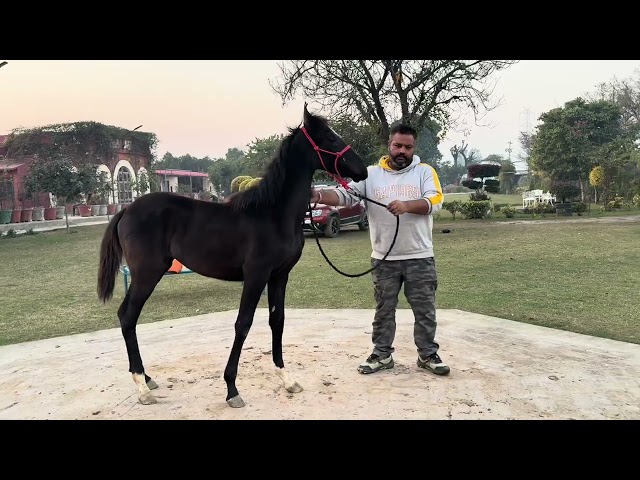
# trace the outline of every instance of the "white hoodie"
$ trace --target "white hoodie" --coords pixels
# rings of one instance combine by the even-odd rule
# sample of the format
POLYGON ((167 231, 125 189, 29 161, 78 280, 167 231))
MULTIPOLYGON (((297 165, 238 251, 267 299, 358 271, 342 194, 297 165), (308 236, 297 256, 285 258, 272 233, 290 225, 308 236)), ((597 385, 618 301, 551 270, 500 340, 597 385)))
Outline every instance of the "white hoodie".
MULTIPOLYGON (((387 205, 394 200, 406 201, 410 200, 423 199, 431 205, 430 213, 426 215, 407 213, 399 215, 399 231, 394 245, 386 260, 397 260, 433 257, 432 231, 433 221, 432 216, 442 208, 443 195, 437 174, 433 167, 421 162, 418 156, 414 155, 411 165, 401 170, 394 170, 389 165, 389 156, 383 156, 377 165, 368 166, 368 179, 358 182, 350 182, 349 187, 359 194, 377 202, 387 205)), ((372 246, 372 258, 382 259, 388 251, 396 231, 397 220, 395 216, 383 207, 365 200, 368 214, 370 235, 372 246)), ((337 191, 341 205, 350 205, 362 200, 338 186, 337 191)))

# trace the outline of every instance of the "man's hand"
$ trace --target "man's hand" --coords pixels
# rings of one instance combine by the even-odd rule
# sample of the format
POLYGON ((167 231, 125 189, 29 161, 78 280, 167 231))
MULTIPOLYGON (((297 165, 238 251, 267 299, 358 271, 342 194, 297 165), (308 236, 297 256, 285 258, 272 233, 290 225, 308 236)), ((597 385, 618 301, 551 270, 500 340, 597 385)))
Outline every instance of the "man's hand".
POLYGON ((408 207, 405 201, 395 200, 391 202, 387 205, 387 207, 388 211, 397 216, 408 212, 408 207))

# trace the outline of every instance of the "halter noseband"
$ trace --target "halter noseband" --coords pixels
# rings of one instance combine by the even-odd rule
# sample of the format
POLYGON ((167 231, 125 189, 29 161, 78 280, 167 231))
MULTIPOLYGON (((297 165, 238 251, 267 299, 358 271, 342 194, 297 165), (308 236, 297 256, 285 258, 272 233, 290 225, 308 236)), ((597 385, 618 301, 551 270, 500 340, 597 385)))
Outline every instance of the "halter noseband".
POLYGON ((348 185, 346 181, 340 174, 338 168, 338 160, 352 147, 348 144, 344 149, 339 152, 334 152, 322 149, 317 145, 311 137, 306 130, 306 129, 303 125, 301 129, 317 153, 319 157, 322 166, 326 172, 330 175, 342 186, 348 190, 348 185), (334 167, 336 174, 329 172, 329 171, 324 163, 321 152, 326 153, 331 155, 335 155, 335 160, 334 167))

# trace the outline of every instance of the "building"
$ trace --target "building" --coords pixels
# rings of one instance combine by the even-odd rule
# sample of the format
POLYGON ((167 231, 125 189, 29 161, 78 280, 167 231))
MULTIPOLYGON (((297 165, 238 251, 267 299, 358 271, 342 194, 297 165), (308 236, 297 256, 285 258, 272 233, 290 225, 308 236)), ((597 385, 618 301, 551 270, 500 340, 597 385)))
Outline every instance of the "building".
MULTIPOLYGON (((106 126, 92 122, 79 122, 74 124, 64 124, 71 131, 73 126, 78 131, 82 130, 87 131, 95 127, 97 132, 109 129, 117 134, 122 133, 123 139, 113 140, 107 154, 101 156, 104 160, 96 160, 98 149, 89 147, 88 159, 96 164, 97 172, 105 172, 107 181, 111 183, 113 192, 108 200, 108 204, 123 204, 130 203, 140 194, 148 193, 150 189, 148 179, 148 170, 152 161, 152 152, 132 148, 131 131, 115 127, 106 126), (138 193, 136 187, 137 183, 143 174, 147 176, 146 186, 138 193)), ((29 208, 37 206, 49 207, 50 197, 46 191, 40 194, 34 199, 27 199, 24 190, 24 178, 28 172, 30 164, 34 161, 34 157, 29 155, 11 156, 8 148, 9 135, 0 135, 0 193, 4 203, 13 203, 13 208, 29 208)), ((39 138, 39 146, 53 143, 54 134, 44 130, 39 138)))
POLYGON ((176 193, 192 197, 197 196, 202 192, 207 192, 217 196, 210 181, 207 173, 197 172, 185 170, 167 169, 159 169, 155 171, 161 191, 176 193))

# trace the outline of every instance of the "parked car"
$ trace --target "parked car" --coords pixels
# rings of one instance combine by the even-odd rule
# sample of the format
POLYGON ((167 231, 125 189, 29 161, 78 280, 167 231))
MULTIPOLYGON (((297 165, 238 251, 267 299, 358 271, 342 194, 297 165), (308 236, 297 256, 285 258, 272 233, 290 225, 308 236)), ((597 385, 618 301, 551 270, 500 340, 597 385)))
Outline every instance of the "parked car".
MULTIPOLYGON (((367 230, 369 226, 366 209, 363 200, 353 205, 347 206, 332 206, 318 203, 312 211, 313 225, 316 230, 324 234, 324 236, 332 238, 337 236, 343 227, 356 224, 361 231, 367 230)), ((303 225, 303 229, 307 231, 313 231, 313 230, 308 210, 303 225)))

